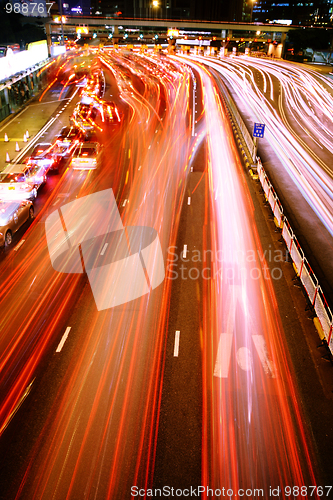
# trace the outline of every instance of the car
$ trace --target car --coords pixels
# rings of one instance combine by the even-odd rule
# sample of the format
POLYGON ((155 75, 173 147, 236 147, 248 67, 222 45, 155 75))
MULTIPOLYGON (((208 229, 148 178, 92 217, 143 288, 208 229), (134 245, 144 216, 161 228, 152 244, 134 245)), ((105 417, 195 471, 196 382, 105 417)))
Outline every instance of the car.
POLYGON ((9 164, 0 174, 0 200, 31 200, 37 198, 37 189, 35 185, 35 180, 33 175, 34 169, 32 171, 27 164, 9 164))
POLYGON ((117 107, 113 101, 104 101, 102 106, 104 118, 107 122, 112 124, 121 122, 121 119, 119 111, 117 107))
POLYGON ((97 166, 101 156, 102 149, 99 143, 95 142, 82 142, 76 146, 73 155, 70 165, 74 170, 95 169, 97 166))
POLYGON ((55 173, 59 173, 59 167, 62 161, 67 159, 70 158, 77 143, 73 143, 73 145, 69 147, 68 146, 55 143, 54 145, 53 152, 54 162, 52 168, 52 169, 55 173))
POLYGON ((74 144, 78 143, 82 137, 82 132, 78 127, 70 126, 71 127, 66 126, 61 129, 61 130, 59 134, 57 135, 55 144, 69 148, 74 146, 74 144))
POLYGON ((48 168, 44 165, 37 162, 32 161, 25 164, 10 164, 6 167, 2 173, 9 173, 11 174, 19 171, 24 174, 28 182, 34 185, 34 187, 38 190, 41 186, 45 184, 47 180, 47 174, 48 168))
POLYGON ((14 53, 19 52, 21 51, 20 44, 16 43, 12 44, 8 44, 7 46, 7 50, 9 47, 14 53))
POLYGON ((54 155, 53 152, 54 145, 50 143, 38 143, 34 148, 30 156, 27 160, 27 164, 37 163, 43 166, 49 170, 58 170, 57 159, 54 155))
POLYGON ((34 215, 34 207, 32 202, 28 200, 23 201, 0 201, 0 246, 9 246, 12 242, 12 238, 14 233, 29 219, 33 219, 34 215))
POLYGON ((93 105, 80 102, 76 107, 70 119, 71 124, 77 127, 81 130, 83 134, 90 131, 93 131, 96 124, 94 120, 96 119, 98 111, 93 105))
POLYGON ((30 183, 31 181, 37 190, 46 183, 47 179, 47 176, 48 168, 42 164, 41 164, 37 162, 32 162, 28 164, 26 164, 26 168, 24 171, 30 183))
POLYGON ((52 154, 55 160, 58 167, 62 160, 70 158, 76 146, 80 141, 83 137, 82 131, 77 127, 67 127, 62 128, 60 132, 57 136, 52 150, 52 154))
POLYGON ((7 46, 0 46, 0 57, 6 57, 8 49, 7 50, 7 46))

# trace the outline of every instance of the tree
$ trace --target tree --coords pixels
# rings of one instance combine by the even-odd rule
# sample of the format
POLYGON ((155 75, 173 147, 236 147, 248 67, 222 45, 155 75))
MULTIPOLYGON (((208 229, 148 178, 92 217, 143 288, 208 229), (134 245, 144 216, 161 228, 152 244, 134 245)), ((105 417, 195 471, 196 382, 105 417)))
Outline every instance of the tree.
POLYGON ((307 48, 311 48, 314 50, 326 50, 330 48, 330 32, 324 28, 301 28, 297 29, 288 31, 288 37, 289 41, 293 44, 295 55, 298 52, 307 48))
POLYGON ((20 14, 12 13, 7 13, 2 16, 1 22, 0 39, 0 43, 5 45, 13 43, 18 43, 24 46, 27 43, 46 39, 45 30, 42 21, 38 18, 27 17, 20 14))

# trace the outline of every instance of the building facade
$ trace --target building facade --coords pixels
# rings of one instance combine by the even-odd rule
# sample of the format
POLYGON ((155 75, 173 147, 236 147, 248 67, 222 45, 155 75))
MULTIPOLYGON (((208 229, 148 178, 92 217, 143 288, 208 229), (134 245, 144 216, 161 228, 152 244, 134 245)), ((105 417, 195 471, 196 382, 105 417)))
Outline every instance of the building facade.
POLYGON ((328 25, 332 24, 333 16, 333 0, 313 0, 309 1, 299 0, 294 1, 282 0, 258 0, 254 2, 252 20, 255 22, 283 22, 295 25, 307 26, 316 25, 328 25))

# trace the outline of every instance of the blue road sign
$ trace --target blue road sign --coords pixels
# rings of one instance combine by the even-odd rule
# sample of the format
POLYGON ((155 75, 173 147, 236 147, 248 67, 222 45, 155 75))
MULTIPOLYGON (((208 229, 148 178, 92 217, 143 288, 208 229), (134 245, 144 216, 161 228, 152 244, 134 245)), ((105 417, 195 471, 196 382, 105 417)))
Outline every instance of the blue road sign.
POLYGON ((264 134, 265 124, 257 123, 256 123, 255 122, 254 127, 253 137, 264 138, 264 134))

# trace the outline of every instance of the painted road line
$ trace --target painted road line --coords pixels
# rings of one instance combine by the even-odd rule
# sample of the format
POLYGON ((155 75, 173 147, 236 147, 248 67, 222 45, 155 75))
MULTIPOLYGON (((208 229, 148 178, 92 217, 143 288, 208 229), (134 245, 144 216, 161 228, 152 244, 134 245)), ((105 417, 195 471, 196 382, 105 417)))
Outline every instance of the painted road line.
POLYGON ((107 247, 108 247, 108 243, 104 243, 106 244, 104 245, 102 250, 100 254, 102 257, 104 255, 107 247))
POLYGON ((175 334, 174 351, 174 357, 178 357, 179 353, 179 347, 180 335, 180 331, 176 331, 175 334))
POLYGON ((220 336, 217 355, 214 371, 214 376, 220 378, 228 378, 229 366, 230 366, 231 352, 232 346, 233 334, 223 333, 220 336))
POLYGON ((191 197, 188 197, 188 205, 192 204, 191 203, 191 197))
POLYGON ((253 361, 251 351, 246 347, 243 347, 239 348, 236 354, 236 359, 239 366, 242 370, 247 371, 251 371, 253 367, 253 361))
MULTIPOLYGON (((12 162, 13 163, 19 163, 20 159, 25 155, 28 149, 35 145, 35 144, 42 135, 49 129, 56 119, 60 114, 59 112, 55 117, 51 118, 37 134, 35 135, 33 140, 29 143, 27 145, 20 153, 12 162)), ((73 95, 70 99, 69 102, 74 98, 78 90, 77 88, 73 95)), ((27 109, 29 108, 24 108, 27 109)))
POLYGON ((37 277, 37 275, 36 275, 31 283, 30 288, 29 286, 29 290, 33 285, 37 277))
POLYGON ((3 425, 0 429, 0 436, 5 429, 6 429, 10 422, 17 412, 26 398, 29 394, 32 386, 34 382, 35 378, 34 378, 30 384, 28 385, 23 394, 16 405, 14 409, 6 420, 3 425))
POLYGON ((271 376, 272 378, 276 378, 275 371, 273 364, 271 362, 268 357, 268 353, 266 343, 264 337, 261 335, 252 335, 252 338, 257 352, 264 370, 266 374, 271 376))
POLYGON ((35 144, 38 140, 49 127, 53 124, 56 119, 56 118, 53 117, 40 131, 39 133, 35 135, 34 139, 29 143, 27 145, 20 153, 20 154, 16 156, 12 163, 18 163, 20 160, 26 153, 28 149, 35 145, 35 144))
POLYGON ((22 137, 12 137, 8 138, 8 141, 6 141, 4 137, 1 137, 0 140, 0 142, 22 142, 22 137))
POLYGON ((68 193, 58 193, 58 195, 55 201, 52 206, 57 205, 60 200, 61 199, 66 198, 68 195, 68 193))
POLYGON ((192 137, 194 136, 195 130, 195 115, 197 111, 195 110, 196 100, 196 80, 192 72, 193 84, 193 108, 192 125, 192 137))
MULTIPOLYGON (((17 120, 18 117, 28 110, 30 106, 33 106, 37 104, 30 104, 22 110, 19 114, 14 117, 6 124, 0 129, 0 132, 11 124, 14 119, 17 120)), ((18 163, 20 157, 22 157, 26 150, 31 147, 34 143, 29 143, 24 149, 19 156, 14 159, 12 163, 18 163)), ((65 98, 69 100, 69 102, 74 98, 79 89, 76 89, 76 90, 71 98, 65 98)), ((55 118, 51 118, 52 122, 48 127, 48 123, 42 128, 46 127, 48 128, 55 120, 55 118)), ((48 104, 48 102, 44 102, 46 103, 37 103, 41 105, 48 104)), ((57 102, 55 101, 50 101, 50 103, 57 102)), ((37 135, 39 139, 39 134, 37 134, 37 135)))
POLYGON ((39 106, 48 104, 59 103, 66 100, 70 100, 70 98, 66 98, 59 100, 55 100, 51 101, 41 102, 29 104, 29 106, 39 106))
POLYGON ((0 131, 1 132, 8 126, 9 126, 14 119, 16 119, 28 109, 28 107, 27 107, 23 109, 19 114, 14 117, 1 128, 0 131))
POLYGON ((61 352, 62 349, 66 341, 68 336, 71 329, 71 327, 67 327, 65 332, 56 350, 56 352, 61 352))
POLYGON ((26 239, 22 239, 14 249, 14 251, 16 251, 24 244, 25 240, 26 239))
POLYGON ((183 254, 183 258, 186 258, 187 252, 187 245, 184 245, 183 254))

